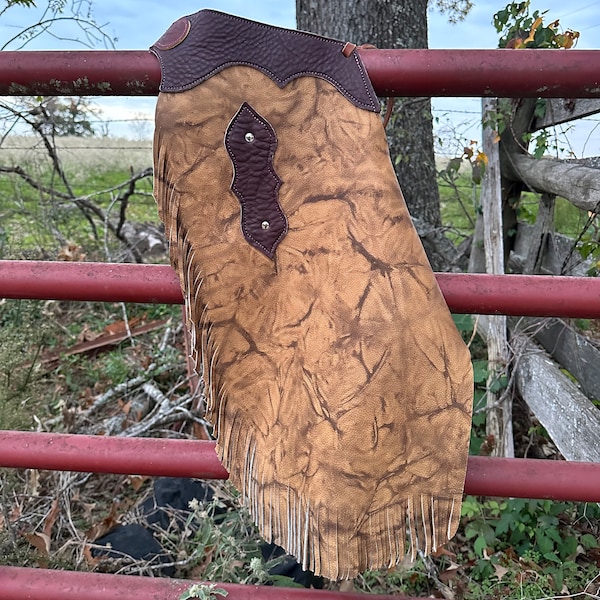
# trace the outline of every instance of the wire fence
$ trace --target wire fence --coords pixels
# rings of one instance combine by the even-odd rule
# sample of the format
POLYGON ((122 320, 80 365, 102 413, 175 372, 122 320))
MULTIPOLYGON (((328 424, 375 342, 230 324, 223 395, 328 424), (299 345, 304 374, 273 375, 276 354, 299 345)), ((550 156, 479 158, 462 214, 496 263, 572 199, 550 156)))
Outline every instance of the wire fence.
MULTIPOLYGON (((460 155, 464 147, 474 140, 481 140, 481 119, 480 100, 473 98, 434 98, 432 102, 433 128, 436 145, 436 155, 447 157, 460 155)), ((100 149, 95 140, 102 140, 101 149, 105 151, 120 150, 151 150, 154 118, 152 113, 143 110, 133 116, 109 118, 102 116, 105 111, 101 104, 106 100, 98 100, 98 118, 87 119, 96 135, 86 138, 88 144, 72 146, 63 145, 64 150, 91 150, 100 149), (139 142, 138 146, 130 146, 131 141, 139 142), (128 144, 121 143, 124 139, 128 144)), ((600 115, 584 117, 575 122, 556 127, 555 136, 557 140, 555 151, 560 158, 600 155, 600 136, 595 136, 596 130, 600 125, 600 115)), ((2 158, 2 152, 20 149, 21 145, 15 145, 9 136, 0 146, 0 162, 2 158)), ((14 132, 21 136, 27 136, 29 132, 19 127, 14 132)), ((132 109, 125 110, 121 108, 115 112, 126 112, 131 114, 132 109)), ((106 108, 108 114, 114 113, 114 109, 106 108)))

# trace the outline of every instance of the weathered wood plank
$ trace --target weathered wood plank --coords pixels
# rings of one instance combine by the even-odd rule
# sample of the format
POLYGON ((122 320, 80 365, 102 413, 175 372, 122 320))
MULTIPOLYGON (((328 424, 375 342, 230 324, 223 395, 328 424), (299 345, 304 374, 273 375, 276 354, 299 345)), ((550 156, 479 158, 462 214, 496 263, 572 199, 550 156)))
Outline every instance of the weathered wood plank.
POLYGON ((600 350, 587 338, 576 331, 564 320, 556 318, 550 319, 528 319, 527 321, 538 325, 535 336, 537 341, 578 381, 584 394, 591 399, 600 401, 600 350))
MULTIPOLYGON (((498 378, 505 374, 508 350, 506 317, 502 315, 490 316, 487 337, 488 362, 486 435, 496 440, 492 455, 497 456, 514 457, 514 445, 512 425, 512 399, 507 393, 503 398, 501 392, 494 391, 498 378)), ((504 274, 503 214, 502 207, 501 169, 499 145, 495 139, 497 133, 488 126, 483 129, 483 152, 487 155, 488 161, 482 181, 481 198, 484 227, 484 241, 486 272, 492 274, 504 274)), ((483 98, 482 105, 483 122, 487 122, 487 116, 497 113, 497 100, 493 98, 483 98)))
POLYGON ((600 412, 567 376, 562 373, 558 367, 537 344, 533 343, 523 333, 513 337, 513 345, 516 349, 518 358, 515 368, 515 379, 518 390, 540 422, 545 428, 562 455, 568 460, 600 462, 600 412))
POLYGON ((542 268, 545 250, 548 245, 548 238, 554 231, 554 218, 555 196, 544 192, 541 196, 538 212, 534 226, 533 233, 526 260, 523 269, 524 274, 540 274, 542 268))
POLYGON ((600 170, 572 163, 551 159, 536 159, 521 154, 511 153, 503 167, 510 171, 515 180, 521 180, 532 189, 542 192, 546 192, 560 196, 568 200, 576 206, 586 211, 598 211, 600 204, 600 170))
POLYGON ((600 99, 564 98, 554 98, 550 99, 546 99, 546 110, 544 116, 536 119, 533 124, 532 131, 534 131, 589 116, 600 112, 600 99))
MULTIPOLYGON (((571 238, 555 232, 546 236, 541 247, 542 258, 538 273, 548 275, 559 275, 586 276, 588 271, 592 264, 591 259, 583 259, 577 250, 573 248, 575 241, 571 238)), ((519 222, 513 248, 508 263, 511 272, 523 272, 532 243, 535 238, 535 225, 519 222)))

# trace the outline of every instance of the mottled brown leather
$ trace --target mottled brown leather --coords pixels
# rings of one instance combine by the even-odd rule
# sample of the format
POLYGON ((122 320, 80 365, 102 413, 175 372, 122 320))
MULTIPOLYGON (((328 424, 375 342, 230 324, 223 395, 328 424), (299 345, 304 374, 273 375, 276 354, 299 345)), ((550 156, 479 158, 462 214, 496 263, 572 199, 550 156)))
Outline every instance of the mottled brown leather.
POLYGON ((271 26, 213 10, 205 9, 176 21, 151 48, 161 63, 161 91, 180 91, 192 88, 227 67, 234 65, 248 65, 260 70, 282 87, 295 78, 306 76, 323 78, 331 83, 356 106, 379 113, 379 102, 359 56, 355 49, 347 55, 342 54, 346 43, 305 32, 271 26))
POLYGON ((187 92, 159 95, 156 116, 155 151, 155 194, 170 242, 172 262, 181 278, 197 368, 206 381, 209 392, 207 416, 215 426, 218 454, 252 513, 264 538, 276 541, 314 572, 335 579, 352 577, 364 569, 397 564, 409 549, 430 552, 448 540, 457 529, 468 453, 473 384, 469 353, 456 329, 409 216, 390 161, 386 137, 378 114, 357 108, 327 81, 316 77, 295 78, 282 89, 261 71, 234 65, 187 92), (240 229, 240 203, 230 188, 234 170, 223 142, 227 126, 245 101, 273 126, 279 142, 272 163, 282 182, 278 197, 289 224, 289 231, 278 247, 273 260, 248 245, 240 229))
POLYGON ((234 173, 231 187, 241 204, 241 227, 246 240, 253 246, 272 259, 276 248, 287 232, 287 221, 278 201, 278 193, 281 181, 273 167, 273 159, 277 146, 277 139, 273 128, 248 103, 244 102, 232 120, 225 134, 225 145, 231 159, 234 173))

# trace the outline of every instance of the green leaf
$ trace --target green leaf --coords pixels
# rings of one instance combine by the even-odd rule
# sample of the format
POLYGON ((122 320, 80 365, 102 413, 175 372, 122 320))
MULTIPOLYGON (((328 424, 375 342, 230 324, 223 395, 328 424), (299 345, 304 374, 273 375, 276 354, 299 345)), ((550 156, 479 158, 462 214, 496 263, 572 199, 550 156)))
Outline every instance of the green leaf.
POLYGON ((477 522, 471 522, 466 524, 465 531, 465 536, 467 539, 471 539, 475 537, 480 536, 481 533, 477 522))
POLYGON ((577 550, 577 541, 576 537, 571 535, 564 538, 562 542, 558 548, 560 556, 563 560, 568 557, 576 554, 577 550))
POLYGON ((551 577, 553 582, 554 589, 557 591, 561 591, 563 587, 564 575, 564 570, 561 566, 557 568, 554 568, 548 571, 548 573, 551 577))
POLYGON ((542 118, 545 116, 547 108, 547 103, 545 99, 537 99, 534 111, 534 116, 537 118, 542 118))
MULTIPOLYGON (((548 529, 553 528, 555 531, 559 524, 559 520, 555 515, 551 514, 541 514, 538 519, 538 525, 544 529, 548 529)), ((546 509, 545 505, 543 508, 546 509)))
POLYGON ((561 561, 557 555, 553 552, 548 552, 542 555, 546 560, 556 563, 561 564, 561 561))
POLYGON ((585 549, 598 548, 599 546, 598 541, 595 536, 594 536, 590 534, 584 534, 581 538, 580 540, 581 544, 585 549))
POLYGON ((486 360, 474 360, 473 363, 474 379, 475 383, 483 383, 487 381, 488 373, 488 364, 486 360))
POLYGON ((536 543, 539 550, 542 555, 550 553, 554 550, 554 543, 551 538, 547 536, 543 530, 537 529, 535 535, 536 543))
POLYGON ((462 165, 462 159, 457 157, 456 158, 452 158, 449 162, 447 168, 448 171, 453 171, 458 172, 460 169, 462 165))
POLYGON ((472 496, 467 496, 462 503, 461 511, 461 515, 465 517, 471 518, 480 514, 480 503, 472 496))
POLYGON ((479 536, 476 540, 474 544, 474 550, 477 555, 482 556, 484 555, 484 551, 487 547, 487 545, 484 537, 483 536, 479 536))
POLYGON ((508 380, 507 376, 503 375, 495 379, 489 387, 489 389, 492 393, 496 393, 506 388, 508 384, 508 380))
POLYGON ((271 575, 268 580, 276 587, 300 588, 304 589, 304 586, 296 582, 290 577, 285 576, 281 575, 271 575))
POLYGON ((488 524, 484 522, 482 529, 482 533, 484 538, 487 545, 491 547, 495 545, 496 541, 497 541, 495 532, 493 528, 488 524))
POLYGON ((495 527, 497 537, 498 536, 508 532, 516 517, 511 511, 506 511, 502 513, 495 527))

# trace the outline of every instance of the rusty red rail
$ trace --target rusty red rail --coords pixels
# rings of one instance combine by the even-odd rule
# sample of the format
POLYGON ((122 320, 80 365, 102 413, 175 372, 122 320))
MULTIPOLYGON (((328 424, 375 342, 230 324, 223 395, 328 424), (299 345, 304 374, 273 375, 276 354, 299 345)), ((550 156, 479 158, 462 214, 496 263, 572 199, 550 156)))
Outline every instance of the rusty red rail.
MULTIPOLYGON (((216 479, 226 479, 228 474, 219 461, 214 450, 214 442, 204 441, 112 437, 81 435, 4 431, 0 436, 0 467, 24 468, 122 474, 136 473, 140 475, 216 479)), ((600 464, 526 459, 507 459, 472 456, 469 460, 464 493, 475 495, 552 499, 600 502, 600 464)))
MULTIPOLYGON (((133 576, 51 570, 0 566, 0 597, 4 600, 30 600, 39 598, 45 600, 121 600, 128 598, 143 600, 175 600, 195 582, 184 580, 133 576)), ((317 590, 219 583, 217 587, 225 589, 228 593, 227 600, 414 600, 406 596, 372 595, 366 596, 360 593, 340 593, 317 590)))
MULTIPOLYGON (((572 50, 565 52, 498 50, 362 50, 361 55, 378 95, 388 96, 600 97, 600 50, 572 50)), ((0 432, 0 466, 10 467, 210 478, 227 478, 227 473, 217 460, 212 442, 13 432, 0 432)), ((160 75, 157 59, 147 51, 69 51, 65 52, 0 52, 0 95, 157 95, 160 75)), ((175 273, 168 266, 83 263, 0 261, 0 297, 72 300, 182 303, 181 292, 175 273)), ((437 274, 438 282, 453 312, 600 318, 600 279, 509 275, 437 274)), ((465 485, 466 493, 563 500, 600 501, 600 464, 470 457, 465 485)), ((4 600, 80 600, 109 600, 132 596, 165 600, 176 597, 191 585, 191 581, 4 567, 0 566, 0 597, 4 600)), ((357 600, 364 595, 219 584, 228 591, 231 600, 357 600)))
MULTIPOLYGON (((361 51, 361 56, 377 93, 382 96, 447 96, 458 97, 481 96, 516 97, 600 97, 600 50, 570 50, 566 52, 549 52, 545 50, 412 50, 374 49, 361 51)), ((8 51, 0 53, 0 95, 157 95, 160 78, 159 64, 154 55, 146 51, 8 51)))
MULTIPOLYGON (((0 298, 16 298, 149 303, 183 303, 180 286, 174 271, 167 265, 148 265, 23 261, 0 261, 0 298)), ((481 314, 501 314, 523 316, 553 316, 587 318, 600 318, 600 278, 588 278, 545 276, 468 274, 459 273, 437 273, 437 280, 451 310, 456 313, 481 314)))

